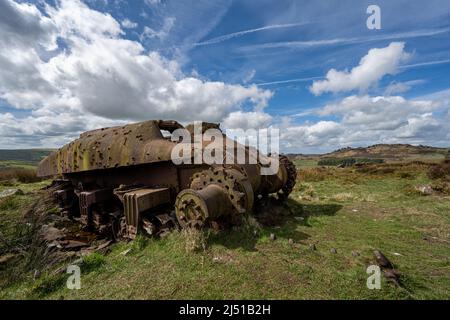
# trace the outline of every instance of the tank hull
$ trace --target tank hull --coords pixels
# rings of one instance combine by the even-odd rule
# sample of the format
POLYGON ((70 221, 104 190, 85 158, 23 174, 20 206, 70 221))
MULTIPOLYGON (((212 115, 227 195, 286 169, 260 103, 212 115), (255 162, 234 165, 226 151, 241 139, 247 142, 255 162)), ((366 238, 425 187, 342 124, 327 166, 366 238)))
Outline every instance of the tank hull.
MULTIPOLYGON (((163 136, 162 129, 172 132, 183 127, 174 121, 149 120, 145 122, 118 127, 99 129, 82 134, 80 138, 63 147, 43 160, 39 166, 38 171, 39 176, 62 176, 59 189, 54 193, 66 213, 78 220, 87 228, 94 229, 99 232, 108 232, 114 236, 134 238, 139 231, 145 230, 150 233, 165 223, 177 224, 183 227, 203 227, 216 226, 221 223, 235 223, 245 214, 252 213, 254 203, 259 196, 266 196, 274 192, 281 199, 286 199, 295 184, 296 170, 292 163, 285 157, 281 157, 279 169, 271 175, 261 175, 262 165, 251 148, 244 148, 247 162, 243 164, 175 164, 171 158, 173 149, 179 142, 174 142, 163 136)), ((218 128, 218 125, 210 124, 206 128, 218 128)), ((209 142, 202 141, 203 149, 209 142)), ((237 149, 231 149, 226 152, 237 152, 237 149)))

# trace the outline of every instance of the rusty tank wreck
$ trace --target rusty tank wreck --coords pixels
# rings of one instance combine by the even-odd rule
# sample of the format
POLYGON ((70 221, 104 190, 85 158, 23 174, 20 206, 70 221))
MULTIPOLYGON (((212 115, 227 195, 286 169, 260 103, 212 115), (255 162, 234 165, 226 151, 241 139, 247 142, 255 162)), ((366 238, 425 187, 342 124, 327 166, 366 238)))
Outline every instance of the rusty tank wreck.
MULTIPOLYGON (((182 227, 220 227, 236 223, 244 214, 252 214, 256 200, 274 194, 281 200, 286 199, 294 187, 296 179, 296 168, 285 156, 277 156, 279 163, 277 171, 270 175, 262 175, 261 171, 264 166, 260 160, 264 156, 256 150, 230 139, 221 131, 218 124, 202 123, 199 129, 203 132, 212 128, 219 131, 225 139, 233 145, 232 152, 243 146, 247 161, 243 164, 224 164, 186 163, 176 164, 171 160, 174 147, 186 141, 172 141, 171 134, 178 129, 185 130, 193 136, 195 125, 183 126, 175 121, 151 120, 117 127, 104 128, 82 133, 79 138, 62 147, 41 161, 36 174, 41 177, 55 177, 52 186, 52 192, 63 213, 80 222, 83 227, 115 238, 134 238, 139 231, 154 235, 160 227, 172 224, 182 227)), ((201 140, 201 148, 205 148, 211 141, 201 140)), ((188 148, 194 148, 194 142, 190 142, 188 148)))

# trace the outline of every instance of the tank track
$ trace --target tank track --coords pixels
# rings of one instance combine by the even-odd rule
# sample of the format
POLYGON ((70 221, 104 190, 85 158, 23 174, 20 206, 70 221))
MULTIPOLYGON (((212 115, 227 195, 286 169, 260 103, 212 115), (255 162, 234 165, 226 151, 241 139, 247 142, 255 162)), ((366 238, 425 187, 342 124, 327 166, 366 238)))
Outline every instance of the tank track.
POLYGON ((280 154, 279 158, 280 162, 280 165, 284 165, 286 169, 288 178, 287 177, 287 181, 283 187, 278 191, 277 195, 279 200, 283 201, 287 199, 292 191, 296 183, 297 175, 297 171, 296 166, 292 163, 294 162, 290 161, 288 157, 280 154))

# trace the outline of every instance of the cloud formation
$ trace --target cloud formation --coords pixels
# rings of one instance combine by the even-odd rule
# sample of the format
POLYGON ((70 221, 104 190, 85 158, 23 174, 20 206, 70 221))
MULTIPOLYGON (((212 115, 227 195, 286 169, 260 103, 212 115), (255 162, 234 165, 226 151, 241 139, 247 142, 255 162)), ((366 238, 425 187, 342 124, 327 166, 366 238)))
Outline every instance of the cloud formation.
POLYGON ((139 24, 128 19, 125 19, 121 21, 121 26, 124 28, 129 29, 133 29, 137 27, 138 25, 139 24))
POLYGON ((291 125, 286 127, 282 132, 282 140, 287 150, 300 149, 304 152, 313 151, 327 151, 341 147, 368 145, 378 143, 403 143, 422 144, 428 141, 435 141, 435 145, 450 139, 450 131, 447 124, 447 120, 436 117, 434 113, 446 110, 446 105, 442 103, 442 96, 448 96, 447 90, 438 97, 425 97, 415 100, 409 100, 399 96, 349 96, 335 103, 325 105, 313 113, 322 118, 332 118, 336 120, 322 120, 316 123, 306 123, 299 126, 291 125))
POLYGON ((147 39, 152 39, 156 38, 158 39, 162 39, 166 38, 169 34, 175 23, 176 19, 173 17, 166 17, 163 22, 161 29, 157 31, 147 26, 145 26, 140 38, 141 41, 145 41, 147 39))
POLYGON ((24 43, 28 47, 32 46, 34 49, 38 44, 49 50, 54 49, 56 45, 56 27, 53 21, 47 17, 43 16, 41 12, 34 6, 26 3, 18 3, 8 0, 0 1, 0 38, 2 47, 12 46, 17 47, 23 47, 24 43))
POLYGON ((413 86, 420 85, 426 82, 425 80, 410 80, 412 81, 408 81, 402 82, 392 81, 386 88, 383 93, 388 96, 397 94, 404 93, 410 90, 413 86))
POLYGON ((410 54, 404 51, 404 43, 400 42, 393 42, 385 48, 376 48, 372 49, 360 60, 359 65, 355 67, 350 71, 338 71, 334 69, 329 70, 325 80, 315 81, 309 89, 316 96, 326 92, 345 92, 354 90, 365 91, 376 84, 386 75, 392 75, 397 73, 399 65, 410 57, 410 54))
POLYGON ((268 128, 272 121, 272 116, 264 112, 259 111, 251 112, 236 111, 231 113, 224 119, 222 124, 225 128, 234 129, 241 129, 245 130, 249 129, 268 128))
POLYGON ((0 98, 10 106, 27 110, 26 117, 18 118, 10 113, 1 114, 0 139, 4 146, 17 143, 18 137, 31 137, 34 146, 48 145, 48 137, 56 135, 72 137, 81 131, 125 121, 158 118, 168 119, 172 118, 186 122, 195 120, 220 121, 233 112, 239 111, 244 104, 262 111, 273 93, 254 86, 232 85, 216 81, 208 81, 183 74, 177 62, 163 57, 156 52, 146 52, 141 43, 124 39, 121 24, 110 15, 93 10, 79 0, 60 0, 56 7, 46 5, 45 13, 39 11, 34 5, 20 4, 10 0, 0 2, 0 38, 2 42, 0 49, 0 98))

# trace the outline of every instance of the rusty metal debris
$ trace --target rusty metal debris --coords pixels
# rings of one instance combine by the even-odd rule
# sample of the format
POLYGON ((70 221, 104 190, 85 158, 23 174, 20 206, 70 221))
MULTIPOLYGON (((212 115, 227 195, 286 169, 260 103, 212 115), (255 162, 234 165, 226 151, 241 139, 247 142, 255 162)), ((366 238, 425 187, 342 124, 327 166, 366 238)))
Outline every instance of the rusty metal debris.
POLYGON ((398 286, 401 286, 401 280, 400 282, 401 275, 395 268, 394 264, 380 251, 376 250, 373 252, 378 266, 382 269, 383 273, 387 280, 391 281, 393 283, 398 286))
MULTIPOLYGON (((206 164, 187 164, 175 165, 171 158, 172 150, 182 141, 171 141, 163 132, 171 133, 184 127, 175 121, 152 120, 123 126, 98 129, 81 134, 79 139, 73 141, 51 154, 40 163, 37 172, 40 177, 58 176, 63 178, 54 181, 52 190, 62 212, 79 221, 85 229, 114 239, 125 238, 133 239, 141 231, 151 235, 162 235, 168 229, 178 225, 183 228, 219 227, 237 223, 243 215, 253 212, 257 197, 267 198, 268 194, 276 194, 278 199, 285 200, 291 192, 295 184, 297 172, 294 164, 286 157, 280 155, 278 171, 271 175, 261 175, 263 164, 260 160, 254 161, 254 149, 243 146, 222 134, 227 141, 232 141, 235 151, 241 146, 245 151, 247 162, 243 164, 210 165, 206 164)), ((202 132, 210 128, 218 130, 220 125, 212 123, 203 123, 202 132)), ((194 126, 189 124, 185 129, 193 135, 194 126)), ((203 149, 212 141, 201 140, 203 149)))

